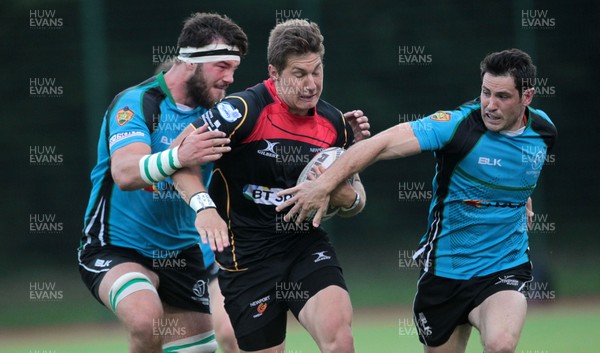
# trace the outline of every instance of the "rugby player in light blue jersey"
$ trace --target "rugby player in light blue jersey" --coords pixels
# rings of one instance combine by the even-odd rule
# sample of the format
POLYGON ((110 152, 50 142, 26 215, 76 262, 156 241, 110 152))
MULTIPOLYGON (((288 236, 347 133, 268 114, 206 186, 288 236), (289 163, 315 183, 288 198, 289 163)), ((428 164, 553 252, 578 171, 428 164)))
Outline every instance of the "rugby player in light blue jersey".
MULTIPOLYGON (((247 50, 247 38, 242 29, 223 15, 196 13, 186 20, 178 40, 179 54, 172 68, 118 94, 108 108, 102 124, 98 146, 98 161, 91 174, 92 190, 85 216, 83 234, 78 252, 80 273, 84 282, 97 300, 112 310, 128 329, 130 352, 214 352, 217 348, 210 316, 208 286, 210 254, 204 259, 195 222, 203 208, 194 201, 194 195, 179 194, 170 177, 177 169, 200 177, 199 165, 214 161, 229 151, 224 133, 207 131, 207 127, 202 127, 175 148, 168 147, 181 131, 224 97, 226 87, 233 82, 233 74, 247 50)), ((205 181, 211 174, 207 167, 205 181)))
POLYGON ((415 323, 426 352, 464 352, 473 326, 479 330, 485 352, 514 352, 525 320, 527 304, 523 291, 532 279, 527 230, 527 202, 536 185, 543 165, 556 139, 557 131, 547 114, 529 106, 535 94, 536 69, 529 55, 517 48, 489 54, 481 63, 482 84, 480 97, 451 111, 440 111, 417 121, 400 124, 353 146, 317 179, 280 192, 278 196, 295 195, 278 207, 279 211, 293 205, 286 217, 298 215, 297 222, 302 221, 311 209, 319 210, 312 223, 317 226, 329 200, 329 195, 341 181, 378 160, 399 158, 417 154, 423 151, 433 151, 437 163, 427 229, 415 256, 423 266, 413 307, 415 323))

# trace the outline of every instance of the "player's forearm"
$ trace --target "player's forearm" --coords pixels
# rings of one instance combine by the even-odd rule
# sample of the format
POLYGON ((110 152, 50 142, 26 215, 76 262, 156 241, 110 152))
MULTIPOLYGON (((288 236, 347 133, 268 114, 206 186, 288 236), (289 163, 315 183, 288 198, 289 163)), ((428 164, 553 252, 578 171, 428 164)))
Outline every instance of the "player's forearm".
POLYGON ((198 168, 182 168, 175 173, 171 176, 174 185, 177 190, 185 201, 189 205, 190 197, 200 192, 205 192, 207 191, 198 168))
POLYGON ((405 123, 390 128, 366 140, 360 142, 352 146, 333 163, 318 179, 326 189, 328 193, 332 193, 336 186, 351 175, 360 172, 370 165, 380 160, 400 158, 420 153, 420 146, 409 124, 405 123))
POLYGON ((376 136, 358 143, 351 147, 344 153, 320 176, 318 180, 325 188, 329 194, 343 181, 350 177, 350 176, 363 170, 369 165, 375 162, 379 157, 385 148, 384 141, 376 136))
POLYGON ((377 160, 382 160, 402 158, 417 154, 421 152, 420 145, 409 123, 403 123, 392 127, 380 133, 373 138, 381 139, 380 143, 383 147, 383 149, 377 157, 377 160))

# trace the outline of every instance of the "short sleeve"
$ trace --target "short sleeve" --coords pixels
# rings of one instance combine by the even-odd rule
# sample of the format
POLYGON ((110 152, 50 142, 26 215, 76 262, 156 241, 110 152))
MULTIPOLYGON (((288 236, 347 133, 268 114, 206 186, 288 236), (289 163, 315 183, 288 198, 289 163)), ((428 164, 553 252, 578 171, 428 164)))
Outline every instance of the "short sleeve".
POLYGON ((422 151, 434 151, 443 148, 451 139, 461 119, 458 112, 454 111, 439 111, 424 118, 410 122, 409 123, 420 145, 422 151))
POLYGON ((109 130, 108 135, 109 148, 111 154, 118 149, 135 142, 141 142, 150 145, 151 143, 150 134, 145 122, 139 102, 133 100, 129 100, 122 97, 107 114, 106 118, 108 123, 109 130))
POLYGON ((195 128, 199 128, 205 124, 207 124, 210 131, 218 130, 226 133, 227 137, 231 140, 231 145, 234 145, 250 134, 258 115, 258 106, 246 91, 226 97, 213 108, 209 110, 194 122, 192 124, 195 128))

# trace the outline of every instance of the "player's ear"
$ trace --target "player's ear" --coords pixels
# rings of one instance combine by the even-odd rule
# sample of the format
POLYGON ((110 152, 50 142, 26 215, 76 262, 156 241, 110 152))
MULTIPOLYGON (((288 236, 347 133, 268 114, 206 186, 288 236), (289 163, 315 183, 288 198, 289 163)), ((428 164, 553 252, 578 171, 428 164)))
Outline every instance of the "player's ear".
POLYGON ((523 91, 522 98, 522 102, 524 106, 529 106, 529 105, 532 101, 533 98, 535 94, 535 88, 533 87, 531 87, 524 90, 523 91))
POLYGON ((184 63, 186 70, 187 71, 195 71, 197 64, 193 63, 189 63, 188 62, 184 63))
POLYGON ((273 65, 269 64, 268 66, 268 70, 269 76, 273 81, 277 81, 279 76, 279 75, 276 69, 273 65))

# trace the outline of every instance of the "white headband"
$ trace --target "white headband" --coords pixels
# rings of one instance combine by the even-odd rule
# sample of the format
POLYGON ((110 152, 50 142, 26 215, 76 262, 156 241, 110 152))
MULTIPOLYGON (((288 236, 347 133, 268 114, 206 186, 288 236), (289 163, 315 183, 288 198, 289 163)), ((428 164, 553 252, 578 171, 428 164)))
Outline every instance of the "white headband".
POLYGON ((190 47, 180 48, 178 59, 184 62, 191 63, 202 63, 232 60, 240 62, 241 53, 237 47, 224 44, 210 44, 206 46, 198 48, 190 47))

